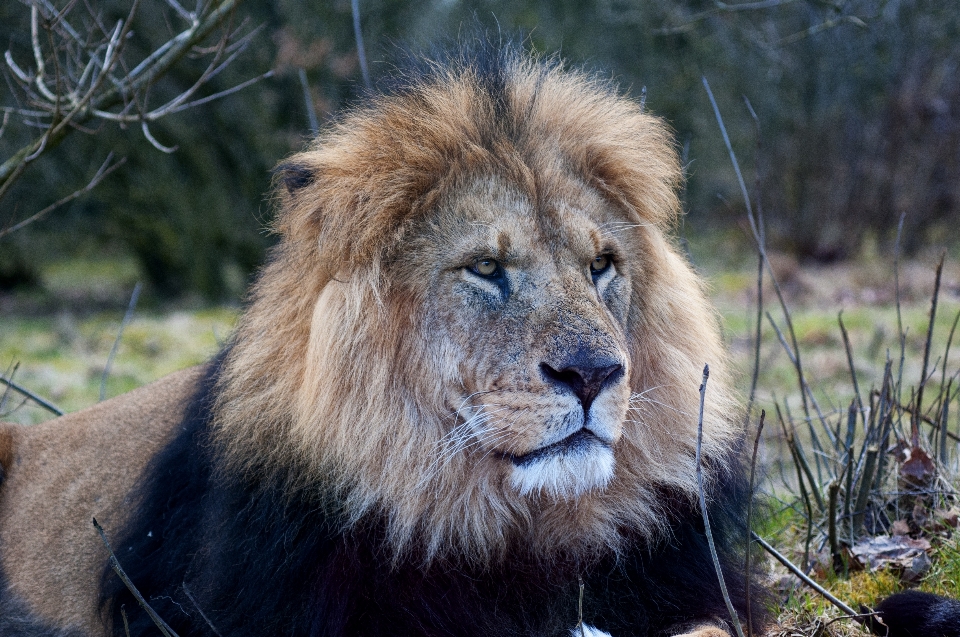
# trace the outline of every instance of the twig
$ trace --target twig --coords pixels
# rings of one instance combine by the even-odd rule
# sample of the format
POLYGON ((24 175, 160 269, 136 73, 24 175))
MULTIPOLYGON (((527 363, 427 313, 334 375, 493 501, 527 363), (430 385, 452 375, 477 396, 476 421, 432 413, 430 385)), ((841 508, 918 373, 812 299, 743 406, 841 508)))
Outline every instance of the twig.
MULTIPOLYGON (((808 396, 810 401, 813 406, 818 418, 829 437, 832 444, 836 445, 838 440, 834 434, 827 425, 826 420, 812 391, 803 374, 796 344, 791 348, 782 332, 770 313, 766 312, 765 314, 774 330, 785 352, 797 371, 803 401, 805 416, 808 422, 812 421, 806 401, 808 396)), ((792 325, 788 319, 788 328, 792 325)))
POLYGON ((849 606, 838 599, 804 573, 802 570, 791 562, 768 543, 755 533, 751 533, 753 539, 757 542, 769 553, 791 572, 799 578, 806 584, 846 614, 851 616, 860 615, 856 611, 849 606))
POLYGON ((11 389, 30 399, 38 405, 44 408, 58 416, 62 416, 65 412, 59 407, 47 400, 41 397, 4 376, 0 376, 0 383, 2 383, 11 389))
POLYGON ((925 344, 920 382, 917 391, 914 416, 911 429, 912 443, 916 447, 919 443, 919 424, 917 420, 922 412, 922 402, 925 385, 928 379, 927 374, 932 338, 933 334, 943 266, 945 258, 945 251, 942 255, 936 270, 934 289, 931 304, 930 316, 925 344))
POLYGON ((842 564, 842 557, 840 552, 837 528, 837 502, 840 485, 839 481, 835 478, 828 486, 828 535, 832 564, 835 573, 842 564))
POLYGON ((754 361, 748 403, 745 417, 749 418, 756 396, 756 389, 758 384, 760 367, 761 353, 762 326, 763 322, 763 283, 764 261, 763 255, 758 253, 757 292, 757 316, 754 353, 754 361))
POLYGON ((140 282, 137 282, 134 288, 115 340, 110 352, 101 378, 99 396, 99 400, 104 401, 106 394, 106 383, 125 328, 129 323, 132 318, 135 307, 142 287, 140 282))
POLYGON ((732 13, 743 11, 760 10, 777 7, 795 2, 797 0, 758 0, 754 2, 735 3, 715 2, 712 8, 690 16, 686 23, 673 27, 662 28, 653 30, 654 35, 674 35, 688 32, 694 28, 698 22, 720 13, 732 13))
POLYGON ((860 532, 864 522, 866 506, 868 501, 874 479, 874 472, 877 466, 877 460, 880 450, 878 445, 871 445, 866 447, 866 455, 864 469, 861 478, 860 488, 855 502, 853 520, 853 535, 857 536, 860 532))
POLYGON ((864 407, 854 365, 852 349, 847 331, 842 319, 842 315, 843 311, 841 310, 838 315, 838 321, 844 345, 853 386, 860 413, 864 413, 864 407))
MULTIPOLYGON (((193 596, 185 582, 181 586, 184 593, 204 620, 213 633, 218 637, 222 637, 221 633, 216 628, 211 621, 203 611, 199 604, 193 596)), ((581 597, 582 595, 582 583, 581 585, 581 597)))
POLYGON ((738 637, 745 637, 737 614, 734 608, 726 587, 709 520, 709 516, 706 504, 701 458, 701 452, 703 432, 704 404, 706 387, 709 375, 709 366, 705 365, 703 372, 702 382, 700 386, 700 399, 698 421, 698 431, 696 453, 696 468, 701 508, 705 529, 705 533, 719 583, 720 589, 738 637))
POLYGON ((945 392, 945 396, 941 403, 940 433, 939 444, 940 457, 941 465, 946 467, 948 460, 947 437, 949 432, 948 429, 949 407, 951 400, 951 393, 953 378, 948 383, 945 392))
MULTIPOLYGON (((806 383, 800 358, 799 347, 791 316, 780 287, 766 252, 763 233, 754 214, 749 195, 735 154, 718 106, 706 77, 702 76, 702 82, 706 91, 722 136, 733 166, 741 192, 744 198, 749 223, 759 252, 767 268, 775 292, 782 309, 793 346, 794 354, 792 358, 800 384, 801 398, 806 418, 810 419, 807 397, 804 386, 806 383)), ((818 408, 818 415, 823 419, 818 408)))
POLYGON ((305 104, 307 111, 309 125, 311 133, 315 135, 319 129, 318 119, 315 106, 311 94, 305 70, 301 67, 298 71, 300 81, 303 92, 305 104))
POLYGON ((136 587, 123 570, 101 526, 94 517, 92 522, 109 554, 109 559, 111 567, 147 614, 165 637, 180 637, 152 608, 146 601, 136 587))
POLYGON ((582 576, 578 575, 579 594, 578 601, 578 622, 576 628, 578 628, 580 633, 580 637, 585 637, 585 629, 583 621, 583 608, 584 586, 582 576))
POLYGON ((365 50, 361 28, 359 8, 359 0, 351 0, 351 4, 354 32, 359 62, 364 83, 367 90, 372 90, 372 85, 366 59, 365 50))
POLYGON ((158 150, 166 154, 173 154, 178 148, 178 146, 170 146, 172 147, 165 146, 158 141, 150 132, 147 120, 143 120, 141 123, 141 129, 144 136, 151 145, 158 150))
POLYGON ((900 395, 899 390, 902 386, 902 376, 905 359, 905 345, 906 335, 904 331, 902 319, 899 274, 900 245, 903 227, 905 219, 905 213, 902 213, 899 220, 897 230, 894 249, 894 268, 895 290, 895 302, 900 350, 900 362, 898 371, 897 388, 896 396, 900 395))
POLYGON ((747 591, 745 612, 746 610, 747 632, 748 637, 753 637, 753 625, 750 593, 752 584, 750 535, 752 520, 752 510, 755 482, 755 473, 758 450, 765 419, 765 410, 761 410, 760 417, 754 442, 751 464, 749 486, 749 498, 747 503, 746 522, 747 538, 745 556, 745 590, 747 591))
POLYGON ((836 27, 844 23, 849 23, 862 28, 867 28, 866 22, 856 16, 848 15, 839 18, 826 20, 819 24, 786 37, 779 41, 776 45, 781 46, 794 43, 822 31, 836 27))
MULTIPOLYGON (((935 428, 939 428, 939 422, 926 415, 920 415, 917 422, 919 422, 935 428)), ((913 413, 913 408, 909 405, 905 405, 901 402, 895 400, 892 404, 900 410, 909 413, 913 413)), ((947 436, 956 442, 960 442, 960 436, 948 431, 947 436)), ((874 393, 878 392, 874 389, 874 393)))
POLYGON ((82 188, 64 197, 31 216, 7 228, 0 229, 0 238, 19 230, 22 228, 43 218, 52 211, 90 191, 98 185, 105 178, 126 162, 126 158, 122 158, 111 166, 110 163, 113 157, 113 153, 111 151, 92 179, 82 188))

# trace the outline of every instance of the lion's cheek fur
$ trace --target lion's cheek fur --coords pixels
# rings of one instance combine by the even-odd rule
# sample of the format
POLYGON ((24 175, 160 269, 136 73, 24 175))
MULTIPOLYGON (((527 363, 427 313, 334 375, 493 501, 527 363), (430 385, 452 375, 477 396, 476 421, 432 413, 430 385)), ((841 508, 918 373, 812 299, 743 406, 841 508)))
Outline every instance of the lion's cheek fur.
POLYGON ((454 356, 444 357, 442 348, 426 349, 409 323, 417 321, 414 309, 376 301, 362 274, 329 283, 317 300, 312 319, 307 361, 290 433, 293 445, 305 452, 311 475, 324 477, 318 482, 342 499, 348 527, 360 523, 370 516, 386 519, 388 541, 396 558, 415 547, 429 556, 438 553, 485 554, 485 540, 503 533, 496 528, 499 520, 516 517, 517 512, 502 504, 505 472, 496 465, 467 463, 462 453, 443 454, 438 444, 452 418, 446 407, 448 383, 419 384, 415 370, 429 369, 428 379, 455 377, 454 356), (355 295, 367 296, 367 304, 357 304, 355 295), (419 361, 415 366, 400 364, 408 360, 419 361), (404 323, 397 334, 397 319, 404 323))

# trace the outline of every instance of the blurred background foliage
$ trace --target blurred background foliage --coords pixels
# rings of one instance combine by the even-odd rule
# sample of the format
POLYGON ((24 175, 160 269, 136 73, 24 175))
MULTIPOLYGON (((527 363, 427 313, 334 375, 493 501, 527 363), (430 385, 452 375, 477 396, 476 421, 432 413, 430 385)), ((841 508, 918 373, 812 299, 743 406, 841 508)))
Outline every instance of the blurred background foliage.
MULTIPOLYGON (((372 77, 388 74, 400 48, 427 49, 434 42, 482 29, 507 39, 522 33, 529 47, 615 78, 625 90, 638 97, 645 90, 647 107, 671 121, 688 170, 686 232, 742 235, 743 201, 700 79, 710 80, 753 197, 765 216, 770 244, 801 259, 831 261, 891 248, 899 216, 905 212, 904 245, 909 250, 956 241, 960 210, 960 8, 942 0, 765 0, 731 3, 696 0, 360 0, 362 26, 372 77)), ((137 128, 101 124, 74 134, 31 166, 0 205, 0 228, 11 225, 84 185, 111 150, 128 161, 93 190, 28 227, 0 239, 0 288, 38 286, 43 269, 66 259, 98 259, 105 254, 130 264, 154 300, 188 296, 222 301, 239 298, 273 238, 264 229, 271 219, 270 171, 284 156, 301 148, 310 137, 310 120, 300 70, 321 125, 363 92, 349 0, 241 0, 232 20, 260 29, 245 52, 202 90, 213 95, 273 68, 275 75, 222 99, 162 119, 150 127, 155 138, 178 149, 169 155, 156 150, 137 128)), ((165 0, 142 0, 128 46, 147 52, 172 36, 173 7, 165 0)), ((30 60, 30 2, 0 2, 0 43, 16 60, 30 60)), ((204 68, 202 61, 186 58, 153 89, 158 99, 187 89, 204 68)), ((13 117, 0 138, 0 159, 5 159, 37 132, 13 117)), ((129 12, 129 0, 80 0, 114 22, 129 12)), ((16 106, 19 98, 5 68, 6 82, 0 84, 0 106, 16 106)))

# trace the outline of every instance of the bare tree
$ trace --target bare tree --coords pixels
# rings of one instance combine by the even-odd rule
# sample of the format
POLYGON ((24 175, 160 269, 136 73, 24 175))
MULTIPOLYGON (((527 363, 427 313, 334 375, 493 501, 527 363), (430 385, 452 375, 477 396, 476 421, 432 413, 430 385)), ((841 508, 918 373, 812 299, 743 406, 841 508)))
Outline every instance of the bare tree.
MULTIPOLYGON (((10 50, 5 51, 5 73, 15 104, 1 106, 0 138, 13 125, 38 128, 41 132, 0 162, 0 202, 12 186, 35 161, 56 147, 74 130, 89 130, 84 126, 94 120, 123 126, 139 125, 145 138, 160 151, 172 152, 177 148, 164 146, 151 134, 149 124, 159 119, 228 95, 272 74, 272 70, 215 94, 198 98, 198 90, 228 66, 247 47, 257 30, 233 24, 234 11, 240 0, 197 0, 192 12, 175 0, 164 0, 181 25, 176 35, 137 60, 127 49, 141 0, 134 0, 126 17, 108 25, 91 0, 69 0, 59 9, 52 0, 21 0, 30 13, 30 45, 32 61, 16 60, 10 50), (207 66, 188 89, 154 107, 148 106, 152 86, 186 56, 208 59, 207 66), (220 29, 214 45, 202 46, 220 29)), ((90 190, 121 163, 110 154, 87 185, 27 218, 0 229, 1 237, 38 220, 59 206, 90 190)))

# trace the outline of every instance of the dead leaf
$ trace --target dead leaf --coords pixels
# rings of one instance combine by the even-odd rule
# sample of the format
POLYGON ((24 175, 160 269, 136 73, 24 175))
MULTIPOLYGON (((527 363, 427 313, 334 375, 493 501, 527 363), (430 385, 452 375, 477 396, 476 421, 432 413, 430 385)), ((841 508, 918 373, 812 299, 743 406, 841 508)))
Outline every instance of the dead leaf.
POLYGON ((923 538, 915 539, 903 535, 887 536, 883 535, 870 538, 851 547, 851 554, 867 568, 874 571, 887 566, 891 566, 905 571, 913 566, 914 559, 930 550, 931 546, 929 541, 923 538))
POLYGON ((894 521, 889 530, 891 536, 905 536, 910 534, 910 528, 908 522, 904 519, 899 519, 894 521))
POLYGON ((906 458, 902 464, 900 470, 901 476, 907 484, 919 488, 926 488, 931 484, 936 474, 936 471, 934 463, 927 452, 918 446, 914 446, 905 451, 906 458))

